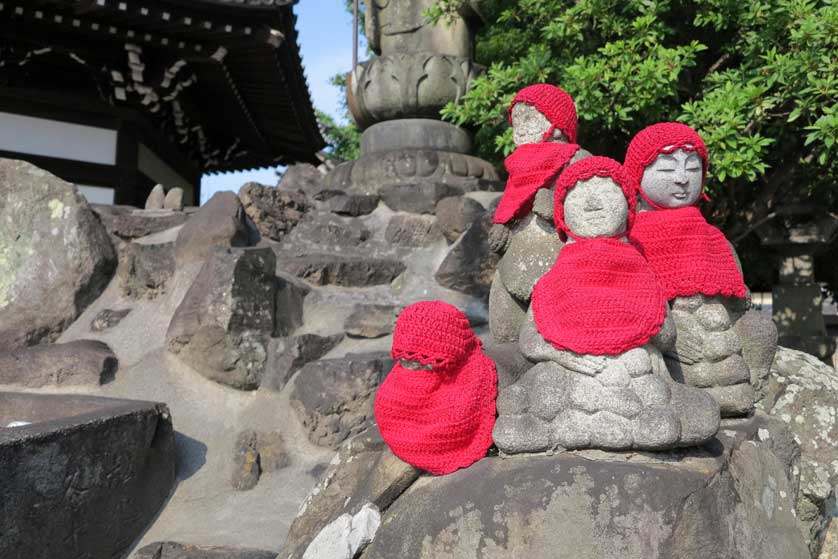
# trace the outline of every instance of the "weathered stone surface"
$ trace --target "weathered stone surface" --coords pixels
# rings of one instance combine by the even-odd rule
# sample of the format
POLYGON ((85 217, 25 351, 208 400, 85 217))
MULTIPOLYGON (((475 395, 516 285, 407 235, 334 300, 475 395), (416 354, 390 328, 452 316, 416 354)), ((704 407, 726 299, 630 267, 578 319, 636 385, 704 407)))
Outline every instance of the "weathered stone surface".
POLYGON ((214 246, 229 247, 242 247, 251 245, 255 240, 248 224, 249 220, 239 198, 233 192, 219 191, 194 214, 179 232, 175 245, 176 259, 181 262, 201 260, 207 257, 214 246))
POLYGON ((154 519, 167 499, 175 481, 175 456, 174 433, 169 412, 164 404, 81 396, 2 393, 0 397, 0 426, 14 419, 31 422, 28 426, 0 430, 0 499, 4 511, 0 518, 0 558, 123 557, 154 519))
POLYGON ((785 422, 793 433, 801 448, 800 481, 800 496, 797 507, 798 518, 809 528, 810 546, 814 551, 819 547, 823 532, 831 517, 835 517, 834 503, 836 498, 835 488, 838 481, 838 421, 835 410, 838 406, 838 372, 813 356, 796 350, 779 347, 772 365, 764 397, 757 405, 772 416, 785 422))
POLYGON ((337 214, 356 217, 369 214, 377 207, 380 197, 376 194, 349 193, 340 193, 329 198, 326 204, 330 211, 337 214))
POLYGON ((443 198, 462 194, 462 190, 447 183, 427 181, 419 181, 414 184, 392 184, 386 185, 379 190, 381 198, 386 205, 395 211, 432 214, 439 200, 443 198))
POLYGON ((149 243, 129 242, 124 245, 119 257, 119 265, 117 271, 123 293, 128 296, 137 298, 142 297, 152 298, 164 292, 167 281, 173 276, 176 268, 175 247, 174 242, 149 243))
POLYGON ((303 324, 304 301, 306 296, 310 291, 309 287, 295 278, 279 274, 276 278, 276 311, 274 331, 273 335, 279 337, 287 336, 303 324))
POLYGON ((398 214, 391 217, 385 232, 385 238, 388 243, 409 247, 418 247, 427 246, 441 240, 442 236, 433 216, 406 214, 398 214))
POLYGON ((278 391, 284 387, 296 371, 307 363, 317 360, 334 348, 343 338, 342 334, 323 336, 309 333, 287 338, 272 340, 269 349, 269 354, 261 387, 268 389, 278 391))
POLYGON ((283 270, 316 285, 336 285, 348 287, 363 287, 390 283, 407 268, 405 264, 398 260, 386 258, 355 256, 347 256, 335 254, 321 253, 317 254, 302 255, 282 260, 280 264, 283 270))
POLYGON ((100 332, 118 325, 131 311, 131 309, 121 309, 117 310, 109 309, 105 309, 98 314, 91 322, 90 329, 95 332, 100 332))
POLYGON ((98 385, 112 379, 118 367, 117 358, 105 342, 90 340, 79 340, 66 343, 34 346, 26 348, 14 349, 7 353, 0 353, 0 384, 17 384, 30 387, 80 385, 98 385))
POLYGON ((167 345, 170 352, 183 362, 207 378, 235 388, 249 390, 259 387, 267 358, 267 350, 269 339, 274 329, 276 286, 274 271, 276 265, 273 251, 267 248, 242 249, 214 247, 207 260, 174 315, 167 331, 167 345))
POLYGON ((148 545, 138 550, 135 555, 135 559, 275 559, 275 552, 255 549, 214 546, 200 546, 184 544, 173 542, 157 542, 148 545))
POLYGON ((334 249, 359 246, 370 238, 371 233, 359 219, 339 217, 328 212, 310 212, 285 240, 282 245, 284 248, 291 247, 303 249, 334 249))
POLYGON ((103 290, 109 281, 115 268, 116 256, 107 232, 74 186, 26 162, 2 158, 0 162, 0 347, 8 349, 54 340, 103 290))
POLYGON ((514 382, 533 366, 533 363, 527 360, 520 351, 518 342, 508 342, 504 343, 494 342, 484 342, 483 347, 484 352, 495 364, 498 377, 498 389, 502 389, 514 382))
POLYGON ((777 348, 777 328, 770 316, 765 316, 754 310, 748 310, 736 322, 734 326, 742 346, 742 355, 750 371, 750 381, 756 393, 757 400, 762 399, 768 383, 768 378, 777 348))
POLYGON ((157 210, 164 209, 164 205, 166 197, 166 194, 163 186, 157 183, 151 191, 145 202, 145 210, 157 210))
POLYGON ((455 196, 441 199, 437 204, 436 211, 437 222, 442 233, 449 242, 454 242, 473 224, 481 220, 486 211, 480 203, 470 198, 455 196))
POLYGON ((287 167, 280 180, 278 188, 288 191, 301 191, 310 197, 315 197, 324 187, 324 175, 313 165, 306 163, 298 163, 287 167))
POLYGON ((709 452, 700 450, 677 454, 633 455, 593 452, 508 458, 489 457, 452 475, 420 478, 382 514, 382 524, 364 556, 373 559, 398 557, 425 558, 454 557, 460 558, 555 557, 557 549, 571 557, 583 559, 618 557, 629 559, 698 559, 702 557, 796 559, 809 557, 793 513, 794 497, 783 463, 757 434, 762 424, 756 421, 749 425, 731 428, 709 452))
POLYGON ((255 431, 251 430, 246 430, 238 434, 234 445, 233 462, 233 470, 231 482, 233 488, 240 491, 252 489, 257 485, 261 472, 257 447, 257 435, 255 431))
POLYGON ((344 322, 344 329, 349 336, 364 338, 376 338, 390 335, 393 331, 397 317, 405 307, 394 305, 357 305, 344 322))
POLYGON ((263 237, 279 241, 296 226, 304 214, 310 207, 305 195, 297 191, 250 182, 243 185, 239 191, 239 197, 246 213, 256 226, 263 237))
POLYGON ((373 395, 377 387, 392 367, 393 362, 387 354, 348 354, 345 358, 321 360, 309 363, 300 370, 294 379, 291 403, 308 432, 309 438, 314 444, 336 448, 347 438, 364 430, 373 418, 373 395))
POLYGON ((166 195, 163 207, 166 209, 176 211, 182 211, 184 207, 184 190, 179 187, 173 187, 166 195))
POLYGON ((316 559, 327 557, 334 559, 353 559, 371 542, 380 526, 380 514, 375 506, 367 504, 354 515, 343 514, 320 531, 308 547, 303 555, 303 559, 316 559))
POLYGON ((526 322, 527 303, 520 301, 511 295, 503 283, 499 271, 496 271, 489 291, 489 323, 493 341, 500 343, 517 343, 521 326, 526 322))
POLYGON ((563 245, 551 224, 534 214, 530 214, 515 225, 511 233, 509 247, 497 266, 504 285, 512 296, 525 303, 529 302, 534 284, 553 266, 563 245))
POLYGON ((488 294, 498 260, 497 256, 488 250, 488 225, 485 220, 483 222, 475 223, 451 246, 449 252, 436 271, 435 278, 439 284, 450 289, 482 297, 488 294))
POLYGON ((121 239, 128 240, 143 237, 182 225, 190 218, 185 212, 163 211, 146 211, 127 206, 92 205, 93 210, 99 217, 106 230, 111 234, 121 239))
POLYGON ((468 154, 471 150, 472 143, 469 133, 463 129, 449 123, 430 119, 399 119, 388 121, 380 122, 364 130, 361 136, 361 156, 365 155, 402 149, 431 149, 468 154))

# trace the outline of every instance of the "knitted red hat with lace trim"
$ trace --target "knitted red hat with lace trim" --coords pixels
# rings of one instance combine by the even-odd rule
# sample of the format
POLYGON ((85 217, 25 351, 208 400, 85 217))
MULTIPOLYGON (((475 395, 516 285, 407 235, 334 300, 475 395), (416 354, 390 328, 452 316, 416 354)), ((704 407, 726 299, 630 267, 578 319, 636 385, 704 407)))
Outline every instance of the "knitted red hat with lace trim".
POLYGON ((569 229, 564 220, 564 201, 570 189, 574 187, 579 181, 583 181, 596 176, 611 178, 621 189, 625 195, 628 205, 628 221, 627 228, 631 229, 634 221, 636 208, 636 194, 626 178, 623 167, 616 161, 610 158, 601 156, 593 156, 576 162, 569 166, 562 172, 557 181, 554 193, 554 221, 562 241, 565 241, 568 235, 573 238, 578 239, 569 229))
POLYGON ((512 110, 515 105, 522 102, 533 106, 547 118, 552 125, 545 135, 545 140, 552 136, 554 130, 558 129, 563 133, 570 143, 575 143, 577 136, 577 114, 575 104, 572 97, 559 87, 543 83, 528 86, 519 91, 513 99, 508 109, 508 117, 510 125, 512 124, 512 110))
POLYGON ((437 475, 447 474, 470 465, 482 458, 492 443, 492 432, 496 415, 497 375, 494 363, 482 352, 480 340, 474 335, 464 314, 455 307, 441 301, 419 302, 406 308, 396 321, 391 356, 432 366, 432 370, 414 370, 397 363, 379 387, 375 401, 375 415, 382 437, 394 453, 406 462, 437 475))
POLYGON ((557 183, 555 210, 557 229, 571 235, 575 241, 564 246, 551 270, 538 281, 533 290, 532 307, 535 324, 542 336, 556 348, 581 354, 616 355, 646 344, 658 333, 665 318, 665 303, 653 271, 635 247, 619 239, 620 235, 613 238, 583 238, 575 236, 565 225, 563 206, 567 193, 580 181, 596 176, 611 177, 626 194, 629 207, 629 223, 634 212, 634 192, 625 185, 622 167, 616 161, 602 157, 592 157, 573 164, 563 172, 557 183))
POLYGON ((524 144, 517 147, 515 151, 506 158, 505 163, 509 176, 501 199, 493 216, 494 223, 505 223, 523 217, 531 211, 537 191, 542 188, 550 188, 561 170, 572 158, 579 149, 578 145, 553 142, 544 142, 536 144, 524 144))
POLYGON ((626 155, 626 172, 633 186, 654 210, 639 213, 629 238, 639 249, 655 272, 667 299, 698 294, 743 298, 746 293, 746 287, 730 246, 723 233, 708 223, 696 206, 668 209, 653 203, 643 192, 641 184, 644 170, 661 154, 670 153, 677 149, 694 151, 701 157, 703 164, 703 177, 706 177, 708 158, 706 146, 699 134, 688 126, 678 123, 660 123, 648 127, 638 133, 630 143, 626 155))

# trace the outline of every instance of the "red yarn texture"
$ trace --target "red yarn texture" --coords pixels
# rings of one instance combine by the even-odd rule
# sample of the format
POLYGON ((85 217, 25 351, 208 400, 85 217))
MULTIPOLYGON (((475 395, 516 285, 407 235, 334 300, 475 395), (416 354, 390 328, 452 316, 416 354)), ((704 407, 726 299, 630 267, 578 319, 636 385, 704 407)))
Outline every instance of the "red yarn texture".
POLYGON ((531 211, 537 191, 542 188, 550 188, 563 167, 572 159, 579 147, 575 144, 567 144, 552 142, 546 142, 535 144, 523 144, 505 159, 505 163, 509 176, 502 196, 493 217, 494 223, 504 223, 524 217, 531 211))
POLYGON ((564 220, 564 202, 569 191, 579 182, 597 176, 610 178, 619 185, 626 197, 628 205, 628 220, 627 229, 630 230, 633 224, 636 208, 636 194, 625 177, 623 167, 616 161, 610 158, 599 156, 594 156, 579 161, 567 167, 560 175, 556 183, 554 194, 554 220, 562 241, 566 240, 567 236, 578 239, 569 229, 564 220))
POLYGON ((553 268, 537 282, 533 290, 532 305, 535 324, 541 335, 557 349, 571 351, 579 354, 616 355, 647 344, 658 332, 665 318, 665 302, 652 270, 636 248, 616 239, 596 238, 577 241, 563 247, 553 268))
POLYGON ((662 153, 671 153, 679 149, 687 151, 694 151, 701 157, 703 172, 702 185, 706 176, 708 165, 708 155, 706 146, 702 138, 695 130, 684 124, 672 122, 664 122, 649 126, 640 131, 631 141, 627 149, 624 164, 626 176, 633 188, 653 207, 657 209, 666 209, 660 207, 647 198, 641 187, 641 182, 644 170, 662 153))
POLYGON ((375 415, 382 437, 394 453, 405 462, 437 475, 447 474, 468 466, 484 457, 493 440, 492 433, 496 415, 497 375, 494 363, 482 351, 480 342, 474 335, 464 314, 453 306, 439 301, 416 303, 406 308, 397 320, 392 351, 393 358, 419 361, 434 366, 434 370, 410 370, 397 363, 378 389, 375 401, 375 415))
POLYGON ((577 136, 577 114, 574 101, 570 95, 560 88, 549 84, 534 84, 520 90, 513 99, 508 109, 508 118, 511 126, 512 122, 512 108, 518 103, 522 102, 533 106, 551 122, 552 126, 545 136, 549 138, 555 129, 561 130, 570 143, 575 143, 577 136))
POLYGON ((746 293, 746 287, 727 240, 721 231, 707 223, 697 206, 640 212, 630 235, 631 242, 635 244, 654 270, 665 296, 669 300, 679 296, 691 296, 699 293, 710 296, 716 295, 744 298, 746 293))

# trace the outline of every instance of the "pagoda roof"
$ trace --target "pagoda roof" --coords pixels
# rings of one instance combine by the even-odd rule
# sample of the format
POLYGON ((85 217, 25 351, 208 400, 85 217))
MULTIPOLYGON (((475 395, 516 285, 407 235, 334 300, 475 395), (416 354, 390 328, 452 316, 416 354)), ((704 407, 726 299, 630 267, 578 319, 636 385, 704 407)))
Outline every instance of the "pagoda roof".
POLYGON ((8 53, 0 70, 6 86, 40 91, 54 99, 56 91, 72 105, 111 110, 130 109, 142 115, 170 144, 178 147, 203 172, 223 172, 288 164, 299 161, 317 162, 316 154, 325 144, 317 124, 297 44, 296 18, 289 0, 6 0, 0 4, 0 40, 8 53))

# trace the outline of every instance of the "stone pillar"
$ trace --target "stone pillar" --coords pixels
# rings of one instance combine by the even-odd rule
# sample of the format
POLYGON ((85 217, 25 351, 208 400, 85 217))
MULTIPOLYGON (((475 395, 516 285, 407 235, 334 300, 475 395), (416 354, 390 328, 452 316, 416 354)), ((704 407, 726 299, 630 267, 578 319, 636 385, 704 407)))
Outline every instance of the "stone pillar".
POLYGON ((413 211, 419 197, 425 207, 443 197, 478 190, 500 190, 502 186, 493 165, 471 155, 471 138, 467 132, 451 124, 439 120, 440 109, 449 102, 458 100, 468 91, 471 81, 483 69, 473 62, 474 33, 481 23, 476 0, 465 3, 455 18, 432 24, 422 14, 433 4, 433 0, 366 0, 366 32, 370 46, 377 56, 356 66, 348 76, 347 99, 352 117, 363 130, 360 160, 339 164, 326 179, 329 188, 379 194, 392 209, 413 211), (404 207, 403 200, 411 201, 404 207))
POLYGON ((801 350, 823 359, 829 358, 836 350, 835 340, 827 336, 822 310, 823 298, 821 288, 814 278, 814 256, 827 247, 838 231, 838 217, 808 206, 794 206, 786 209, 772 222, 761 227, 758 231, 763 244, 776 248, 779 254, 779 280, 772 290, 772 317, 777 327, 779 345, 801 350))

